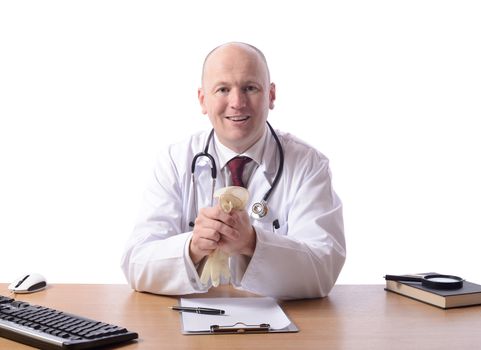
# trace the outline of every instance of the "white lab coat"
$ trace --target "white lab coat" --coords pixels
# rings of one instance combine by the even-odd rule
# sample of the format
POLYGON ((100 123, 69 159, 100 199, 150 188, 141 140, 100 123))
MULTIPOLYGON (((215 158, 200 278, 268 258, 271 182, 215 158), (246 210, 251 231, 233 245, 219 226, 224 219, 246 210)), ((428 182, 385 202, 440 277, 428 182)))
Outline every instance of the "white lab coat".
MULTIPOLYGON (((262 295, 285 299, 310 298, 326 296, 333 286, 345 261, 345 242, 343 230, 342 205, 332 187, 328 159, 316 150, 289 134, 277 132, 285 154, 284 168, 279 182, 268 201, 269 213, 261 220, 250 219, 258 236, 254 255, 250 258, 241 255, 230 257, 231 282, 235 287, 262 295), (273 222, 277 218, 279 222, 279 229, 274 229, 273 222)), ((172 145, 158 157, 152 178, 146 192, 135 229, 126 246, 122 260, 122 270, 133 289, 160 294, 177 295, 205 292, 212 286, 200 283, 198 273, 189 256, 189 247, 192 231, 189 222, 194 221, 197 211, 194 205, 191 175, 192 157, 205 148, 208 132, 202 132, 191 137, 184 142, 172 145)), ((250 194, 248 210, 269 190, 278 168, 279 153, 273 137, 269 131, 262 162, 252 175, 247 187, 250 194)), ((210 206, 212 183, 210 165, 206 157, 200 157, 195 168, 198 208, 210 206)), ((218 168, 216 190, 227 185, 218 168)), ((218 164, 216 152, 211 142, 209 150, 218 164)))

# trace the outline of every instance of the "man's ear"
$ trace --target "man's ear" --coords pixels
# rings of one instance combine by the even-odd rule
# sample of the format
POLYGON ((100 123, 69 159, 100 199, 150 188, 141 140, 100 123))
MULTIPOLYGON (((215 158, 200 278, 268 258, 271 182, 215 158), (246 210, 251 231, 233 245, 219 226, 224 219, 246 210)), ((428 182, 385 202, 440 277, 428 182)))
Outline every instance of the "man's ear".
POLYGON ((203 114, 207 114, 207 110, 205 104, 205 96, 203 90, 203 88, 198 88, 198 98, 201 108, 203 114))
POLYGON ((272 83, 270 84, 269 95, 269 108, 272 110, 274 107, 274 102, 276 98, 276 87, 274 83, 272 83))

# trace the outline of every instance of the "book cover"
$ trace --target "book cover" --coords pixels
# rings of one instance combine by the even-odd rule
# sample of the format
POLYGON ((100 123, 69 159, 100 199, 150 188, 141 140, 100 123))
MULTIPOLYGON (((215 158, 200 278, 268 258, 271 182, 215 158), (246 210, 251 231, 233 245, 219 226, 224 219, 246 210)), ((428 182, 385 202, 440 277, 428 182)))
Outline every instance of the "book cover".
POLYGON ((442 290, 429 288, 422 286, 421 282, 402 282, 386 280, 386 290, 405 296, 445 309, 458 307, 462 307, 476 305, 481 305, 481 285, 466 281, 463 282, 463 288, 452 290, 442 290))

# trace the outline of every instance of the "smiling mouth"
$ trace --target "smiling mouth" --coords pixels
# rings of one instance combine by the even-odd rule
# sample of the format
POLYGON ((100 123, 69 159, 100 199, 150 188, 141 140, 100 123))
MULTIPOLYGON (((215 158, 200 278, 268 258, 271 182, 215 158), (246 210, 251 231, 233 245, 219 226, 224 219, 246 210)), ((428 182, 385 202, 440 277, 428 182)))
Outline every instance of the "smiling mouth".
POLYGON ((250 116, 227 116, 225 117, 231 121, 237 122, 241 122, 246 120, 250 118, 250 116))

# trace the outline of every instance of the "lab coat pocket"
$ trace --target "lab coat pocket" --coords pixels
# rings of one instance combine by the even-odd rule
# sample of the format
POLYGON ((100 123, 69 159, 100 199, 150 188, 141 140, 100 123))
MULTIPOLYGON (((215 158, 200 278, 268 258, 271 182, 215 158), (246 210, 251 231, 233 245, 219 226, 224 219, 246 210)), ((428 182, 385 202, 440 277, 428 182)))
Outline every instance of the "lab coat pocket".
POLYGON ((264 231, 282 235, 287 235, 288 229, 288 223, 286 222, 281 222, 277 219, 273 221, 263 222, 258 222, 253 224, 254 228, 259 228, 264 231))

